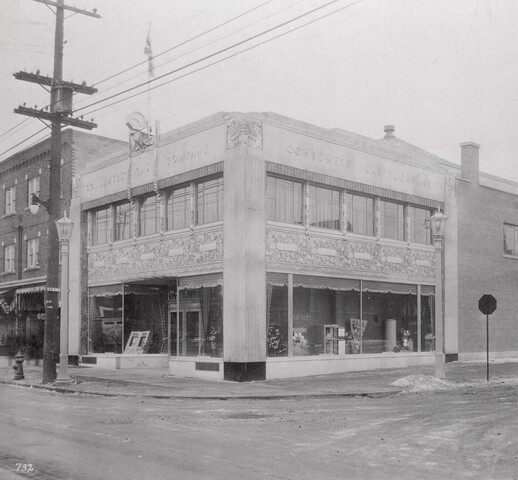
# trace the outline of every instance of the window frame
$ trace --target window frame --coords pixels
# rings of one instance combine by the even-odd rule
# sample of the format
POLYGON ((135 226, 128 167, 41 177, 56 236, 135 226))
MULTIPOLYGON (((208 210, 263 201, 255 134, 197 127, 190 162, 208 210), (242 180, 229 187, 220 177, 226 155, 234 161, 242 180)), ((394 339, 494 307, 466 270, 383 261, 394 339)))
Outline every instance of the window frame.
POLYGON ((304 186, 304 182, 296 179, 267 174, 266 189, 267 205, 266 212, 267 220, 276 222, 303 226, 305 222, 304 213, 305 203, 304 186), (283 181, 284 185, 291 184, 292 188, 290 193, 291 211, 287 210, 280 212, 279 208, 279 202, 278 198, 281 190, 276 184, 283 181), (298 193, 295 189, 295 185, 300 190, 298 193), (298 196, 298 202, 296 199, 298 196))
POLYGON ((91 243, 93 246, 110 244, 111 239, 109 238, 110 226, 110 219, 111 215, 110 208, 112 208, 108 205, 96 209, 92 211, 91 230, 91 243), (106 241, 99 241, 99 226, 100 224, 98 215, 101 211, 106 213, 105 220, 105 232, 104 236, 106 241))
POLYGON ((223 207, 224 183, 222 174, 198 180, 195 185, 195 213, 196 225, 204 225, 218 222, 223 220, 223 214, 224 216, 223 207), (216 218, 211 217, 207 219, 208 214, 205 210, 211 205, 205 202, 208 196, 207 190, 202 190, 202 186, 210 183, 216 181, 216 190, 215 194, 216 202, 216 218), (203 200, 203 205, 200 204, 203 200))
POLYGON ((376 229, 375 198, 367 195, 363 195, 348 191, 345 193, 346 197, 346 229, 348 233, 367 236, 374 237, 376 233, 376 229), (359 227, 362 226, 357 223, 357 215, 354 206, 355 199, 359 199, 360 198, 366 200, 365 208, 365 212, 358 212, 363 214, 364 218, 361 220, 365 226, 364 231, 356 231, 355 224, 359 227), (368 217, 370 213, 371 218, 368 217))
POLYGON ((39 237, 34 237, 26 240, 26 268, 30 269, 35 268, 40 268, 39 257, 39 247, 40 241, 39 237))
POLYGON ((432 245, 432 239, 431 230, 428 225, 427 220, 431 218, 432 213, 430 209, 415 205, 407 205, 408 216, 409 220, 409 242, 424 245, 432 245), (420 227, 420 232, 424 232, 427 240, 423 242, 416 238, 417 231, 415 227, 419 224, 419 220, 415 218, 415 215, 412 215, 412 212, 416 212, 421 211, 426 213, 425 217, 422 220, 422 224, 420 227))
POLYGON ((138 203, 138 236, 141 237, 159 233, 160 229, 160 205, 159 198, 156 193, 152 193, 140 197, 138 203), (154 200, 154 205, 152 204, 146 207, 146 202, 152 199, 154 200), (149 224, 153 227, 150 231, 146 228, 149 224), (149 214, 154 211, 154 217, 149 214))
POLYGON ((16 214, 16 185, 12 185, 5 188, 4 197, 5 203, 5 207, 4 211, 5 215, 16 214))
POLYGON ((340 189, 335 189, 313 184, 308 184, 309 194, 309 226, 318 228, 322 228, 332 230, 341 230, 342 193, 340 189), (320 219, 318 218, 320 214, 326 210, 326 207, 330 207, 330 215, 335 218, 330 220, 320 219), (319 199, 319 193, 332 195, 330 199, 324 200, 323 206, 319 199))
POLYGON ((130 201, 124 201, 113 204, 113 209, 114 216, 113 223, 113 237, 114 241, 122 241, 127 240, 132 238, 132 206, 130 201), (122 207, 127 207, 127 211, 122 211, 129 219, 128 223, 121 223, 117 221, 121 212, 118 210, 122 207), (128 226, 128 231, 127 236, 120 236, 119 233, 120 232, 119 225, 128 226))
POLYGON ((32 203, 32 196, 33 194, 39 197, 40 193, 41 183, 41 178, 38 174, 27 179, 27 202, 28 208, 32 203), (36 184, 37 188, 34 187, 34 184, 36 184))
POLYGON ((191 224, 193 205, 192 207, 193 186, 190 182, 189 184, 177 185, 171 188, 166 191, 165 220, 165 230, 170 231, 179 230, 185 228, 189 228, 191 224), (175 217, 176 219, 175 210, 175 193, 180 191, 184 189, 184 195, 182 195, 183 204, 180 204, 180 209, 184 217, 183 222, 181 226, 175 225, 175 217))
POLYGON ((503 227, 503 254, 507 256, 518 257, 518 225, 516 225, 504 222, 503 227), (510 251, 506 249, 506 229, 512 229, 513 235, 513 247, 510 251))
POLYGON ((380 236, 381 238, 399 241, 406 241, 405 224, 405 204, 402 203, 380 198, 379 204, 380 212, 380 236), (396 219, 395 225, 391 223, 388 223, 387 210, 387 206, 396 207, 395 213, 396 219), (388 230, 387 225, 391 229, 395 229, 395 235, 392 235, 392 231, 388 230))
POLYGON ((5 245, 4 248, 4 273, 8 274, 16 272, 16 246, 13 242, 13 244, 5 245), (7 266, 9 262, 9 267, 7 266), (10 252, 10 255, 7 253, 10 252))

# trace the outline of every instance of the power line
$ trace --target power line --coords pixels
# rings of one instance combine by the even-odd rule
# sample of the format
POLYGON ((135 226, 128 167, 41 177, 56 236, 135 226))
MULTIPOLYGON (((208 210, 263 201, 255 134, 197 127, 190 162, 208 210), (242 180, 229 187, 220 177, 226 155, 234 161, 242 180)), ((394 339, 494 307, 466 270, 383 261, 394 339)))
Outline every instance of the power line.
MULTIPOLYGON (((190 42, 202 37, 256 10, 274 1, 275 0, 267 0, 259 5, 240 14, 201 33, 183 42, 165 50, 152 57, 154 59, 159 57, 190 42)), ((117 73, 99 81, 95 85, 102 83, 116 77, 133 69, 148 62, 150 60, 145 60, 117 73)), ((0 135, 0 138, 4 136, 15 128, 28 120, 28 118, 0 135)), ((19 145, 19 144, 5 151, 7 152, 19 145)), ((44 108, 48 108, 52 106, 51 103, 44 108)), ((32 136, 27 138, 27 140, 33 137, 32 136)), ((77 94, 74 91, 74 96, 77 94)), ((163 65, 169 62, 165 62, 163 65)))
POLYGON ((0 156, 10 151, 29 140, 35 136, 48 128, 49 127, 45 127, 43 128, 32 135, 26 138, 17 144, 6 150, 5 151, 0 153, 0 156))
MULTIPOLYGON (((74 111, 74 113, 107 101, 119 96, 155 82, 163 78, 171 75, 209 59, 243 44, 265 35, 296 21, 313 13, 342 0, 331 0, 331 1, 300 15, 252 36, 204 57, 173 70, 153 79, 147 81, 135 86, 122 91, 78 109, 74 111)), ((349 5, 351 6, 362 1, 358 0, 349 5)), ((298 30, 293 28, 291 31, 298 30)), ((230 58, 235 55, 232 55, 227 58, 230 58)), ((220 62, 214 62, 212 65, 220 62)))
MULTIPOLYGON (((151 61, 165 54, 201 37, 218 29, 264 6, 270 3, 275 0, 269 0, 259 5, 228 20, 203 32, 161 52, 151 57, 151 61)), ((145 60, 140 62, 98 82, 94 85, 99 85, 99 84, 112 79, 137 67, 147 63, 150 60, 145 60)))
MULTIPOLYGON (((285 32, 235 53, 191 71, 160 84, 152 87, 145 91, 138 92, 134 94, 109 104, 90 111, 84 115, 89 115, 93 113, 125 101, 178 80, 220 63, 234 57, 296 31, 309 25, 346 9, 362 1, 363 0, 356 0, 348 5, 303 24, 285 32)), ((246 42, 246 40, 222 50, 197 61, 156 78, 154 81, 189 67, 229 49, 246 42)), ((107 98, 101 101, 95 102, 89 106, 92 106, 101 103, 122 94, 152 82, 146 82, 146 83, 107 98)), ((340 1, 336 0, 324 6, 340 1)), ((80 108, 79 110, 89 107, 88 106, 80 108)))

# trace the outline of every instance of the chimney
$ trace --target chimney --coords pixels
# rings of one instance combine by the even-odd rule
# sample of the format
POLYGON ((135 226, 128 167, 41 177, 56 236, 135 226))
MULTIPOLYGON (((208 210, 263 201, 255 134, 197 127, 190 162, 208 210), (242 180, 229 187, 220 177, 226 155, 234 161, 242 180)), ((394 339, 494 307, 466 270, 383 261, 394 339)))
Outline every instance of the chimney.
POLYGON ((468 180, 474 185, 478 185, 479 181, 479 151, 480 145, 473 142, 465 142, 460 144, 461 148, 461 177, 466 180, 468 180))
POLYGON ((395 126, 393 125, 385 125, 384 128, 385 136, 384 138, 385 140, 395 138, 394 131, 395 133, 395 126))

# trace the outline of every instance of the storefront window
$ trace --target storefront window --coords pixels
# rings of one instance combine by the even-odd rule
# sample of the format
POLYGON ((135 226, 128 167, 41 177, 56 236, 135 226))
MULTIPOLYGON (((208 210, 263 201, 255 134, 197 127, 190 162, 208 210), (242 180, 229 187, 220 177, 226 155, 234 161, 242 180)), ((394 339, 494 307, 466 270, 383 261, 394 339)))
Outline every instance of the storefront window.
POLYGON ((222 286, 215 287, 183 288, 179 291, 179 305, 170 305, 171 356, 190 356, 195 357, 199 356, 222 357, 223 353, 223 307, 222 286))
POLYGON ((310 200, 310 211, 311 225, 317 227, 340 230, 340 191, 313 186, 309 186, 310 200))
POLYGON ((148 285, 115 285, 111 286, 90 288, 89 297, 89 353, 123 353, 133 332, 145 332, 145 343, 139 353, 167 353, 167 310, 166 287, 162 286, 148 285))
POLYGON ((267 286, 267 356, 288 356, 288 351, 288 286, 275 286, 269 283, 267 286))
POLYGON ((302 183, 270 176, 267 179, 268 216, 268 220, 296 224, 302 224, 302 183))
POLYGON ((430 286, 423 286, 420 300, 420 318, 418 323, 418 308, 417 285, 411 285, 294 275, 293 288, 293 327, 290 332, 288 313, 288 284, 277 286, 267 283, 267 356, 288 356, 291 345, 292 356, 332 354, 369 354, 387 352, 407 352, 434 351, 434 289, 430 286))

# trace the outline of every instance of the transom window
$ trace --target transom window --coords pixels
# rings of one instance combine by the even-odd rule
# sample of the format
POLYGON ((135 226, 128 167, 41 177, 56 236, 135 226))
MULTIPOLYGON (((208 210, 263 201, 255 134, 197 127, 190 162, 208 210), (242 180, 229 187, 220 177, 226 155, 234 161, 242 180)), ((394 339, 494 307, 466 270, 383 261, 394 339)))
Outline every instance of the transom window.
POLYGON ((381 235, 384 238, 399 240, 404 240, 404 205, 387 201, 380 201, 381 235))
POLYGON ((12 244, 4 247, 4 272, 9 273, 15 272, 15 246, 16 245, 12 244))
POLYGON ((171 191, 167 198, 167 230, 174 230, 189 227, 191 222, 191 194, 192 190, 190 186, 186 186, 181 188, 177 188, 171 191))
POLYGON ((296 224, 302 224, 302 208, 303 204, 302 197, 302 183, 275 177, 267 177, 267 184, 268 214, 268 220, 296 224))
POLYGON ((39 238, 34 238, 26 240, 27 252, 27 268, 35 268, 39 266, 39 238))
POLYGON ((340 230, 340 191, 314 186, 309 186, 310 208, 310 225, 318 227, 340 230))
POLYGON ((518 256, 518 226, 508 224, 504 224, 504 254, 518 256))
POLYGON ((430 229, 426 225, 427 219, 431 218, 430 217, 430 211, 425 209, 410 206, 408 208, 409 222, 409 226, 410 242, 425 244, 431 244, 431 238, 430 229))
POLYGON ((132 238, 131 227, 131 205, 129 202, 126 202, 115 205, 115 227, 114 232, 115 236, 114 240, 116 241, 128 239, 132 238))
POLYGON ((223 220, 223 180, 222 176, 217 178, 208 180, 197 184, 196 197, 196 212, 197 224, 205 224, 223 220))
POLYGON ((156 195, 150 195, 143 198, 140 204, 139 217, 139 232, 140 236, 149 235, 158 232, 159 205, 156 195))
POLYGON ((108 243, 109 221, 110 216, 109 213, 109 207, 106 207, 95 210, 92 215, 92 245, 99 245, 108 243))
POLYGON ((374 198, 351 194, 347 194, 347 230, 350 232, 365 235, 374 236, 374 198))
POLYGON ((16 186, 12 186, 5 189, 5 214, 11 214, 16 212, 15 202, 16 198, 16 186))

